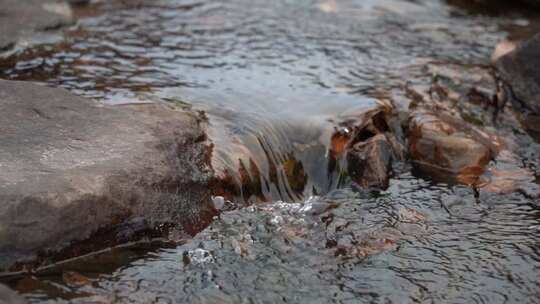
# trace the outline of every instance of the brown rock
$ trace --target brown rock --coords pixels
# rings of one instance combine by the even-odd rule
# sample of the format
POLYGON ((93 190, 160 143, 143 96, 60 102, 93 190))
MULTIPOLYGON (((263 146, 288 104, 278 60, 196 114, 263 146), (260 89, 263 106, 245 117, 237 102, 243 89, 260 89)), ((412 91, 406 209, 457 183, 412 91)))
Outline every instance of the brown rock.
POLYGON ((391 145, 384 134, 379 134, 364 141, 356 144, 348 150, 347 154, 348 172, 350 176, 356 183, 362 187, 367 188, 373 187, 378 188, 384 188, 388 187, 389 173, 391 169, 393 157, 393 150, 391 145))
POLYGON ((363 124, 352 129, 353 131, 348 134, 336 134, 332 137, 333 151, 345 152, 347 164, 347 173, 356 184, 364 188, 387 188, 393 161, 404 159, 404 154, 403 147, 396 138, 391 129, 388 123, 388 115, 391 109, 380 109, 374 112, 363 124), (346 144, 343 143, 347 140, 346 144))
POLYGON ((454 121, 445 120, 431 112, 425 111, 417 111, 412 114, 409 120, 409 150, 411 159, 420 170, 435 177, 459 177, 464 181, 474 181, 483 171, 484 166, 488 163, 491 158, 491 152, 489 147, 483 144, 464 130, 465 123, 461 126, 456 125, 454 121))

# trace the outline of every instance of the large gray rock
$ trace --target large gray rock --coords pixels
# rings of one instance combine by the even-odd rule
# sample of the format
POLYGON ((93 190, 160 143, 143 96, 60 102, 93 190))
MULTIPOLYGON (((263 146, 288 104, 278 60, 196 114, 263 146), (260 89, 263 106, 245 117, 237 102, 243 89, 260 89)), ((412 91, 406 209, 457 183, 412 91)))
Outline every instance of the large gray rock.
POLYGON ((16 292, 1 284, 0 285, 0 304, 23 304, 28 302, 16 292))
POLYGON ((512 98, 514 106, 523 114, 522 119, 526 127, 531 130, 540 134, 540 68, 540 34, 537 35, 518 46, 515 50, 503 56, 497 60, 496 66, 502 77, 511 87, 513 95, 512 98))
POLYGON ((523 102, 525 107, 536 113, 540 113, 540 69, 538 68, 540 65, 540 33, 531 39, 521 44, 513 51, 500 58, 496 63, 496 65, 503 78, 510 84, 517 98, 523 102))
MULTIPOLYGON (((97 232, 117 226, 128 227, 132 221, 140 229, 152 228, 161 223, 184 224, 185 231, 200 223, 198 216, 208 210, 210 202, 206 185, 212 175, 208 163, 209 149, 204 131, 204 118, 161 103, 117 106, 105 106, 73 95, 63 90, 44 87, 29 83, 0 80, 0 272, 12 266, 15 261, 23 259, 36 260, 36 253, 56 252, 88 238, 97 232)), ((67 257, 100 248, 78 248, 62 254, 67 257)), ((114 235, 114 240, 107 240, 103 243, 109 245, 123 241, 124 236, 114 235)), ((45 256, 50 254, 40 254, 40 261, 45 256)), ((101 240, 107 237, 100 233, 101 240)))
POLYGON ((9 49, 21 39, 28 37, 36 32, 54 29, 73 23, 73 20, 69 6, 65 3, 61 1, 25 0, 0 0, 0 51, 9 49))

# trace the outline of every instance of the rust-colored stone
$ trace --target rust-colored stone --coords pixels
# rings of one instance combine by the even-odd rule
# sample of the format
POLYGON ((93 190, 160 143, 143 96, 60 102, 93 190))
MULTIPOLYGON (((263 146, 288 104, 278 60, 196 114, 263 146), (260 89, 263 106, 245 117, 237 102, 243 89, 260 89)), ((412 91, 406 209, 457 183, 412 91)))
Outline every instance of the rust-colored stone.
POLYGON ((482 173, 485 166, 492 158, 492 154, 490 148, 477 139, 467 131, 467 127, 465 122, 461 125, 457 125, 455 121, 446 120, 431 112, 425 111, 417 111, 410 116, 409 123, 409 150, 411 158, 419 169, 426 173, 435 177, 454 177, 467 184, 472 184, 476 179, 482 173))

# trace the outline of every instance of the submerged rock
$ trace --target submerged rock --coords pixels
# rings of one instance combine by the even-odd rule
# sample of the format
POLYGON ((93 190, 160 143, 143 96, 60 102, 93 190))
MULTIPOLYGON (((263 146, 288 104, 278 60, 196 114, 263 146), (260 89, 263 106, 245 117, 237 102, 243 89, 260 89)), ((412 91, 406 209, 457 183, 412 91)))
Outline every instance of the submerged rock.
MULTIPOLYGON (((533 199, 540 198, 540 185, 536 182, 535 172, 526 166, 524 166, 520 157, 509 150, 502 150, 497 156, 494 163, 491 164, 479 178, 475 185, 480 195, 497 194, 508 194, 516 192, 520 192, 527 197, 533 199)), ((529 149, 535 149, 534 144, 529 149)))
POLYGON ((161 103, 114 106, 105 106, 73 95, 63 90, 44 87, 28 83, 0 80, 0 195, 0 270, 13 269, 14 261, 40 260, 46 264, 47 251, 56 252, 62 249, 61 259, 142 237, 133 231, 128 234, 112 232, 114 227, 132 227, 131 223, 137 223, 135 230, 153 229, 163 223, 174 223, 187 229, 200 229, 202 213, 212 210, 207 184, 212 175, 208 162, 208 148, 202 119, 196 115, 161 103), (87 247, 76 245, 96 233, 100 237, 87 243, 87 247))
POLYGON ((479 190, 481 194, 483 193, 506 194, 516 192, 521 192, 527 197, 534 199, 540 198, 540 186, 535 181, 535 176, 529 171, 519 168, 502 169, 490 168, 480 178, 476 186, 479 190))
POLYGON ((59 1, 52 1, 30 0, 21 1, 17 0, 0 0, 0 51, 9 49, 13 46, 21 39, 30 36, 36 32, 56 29, 73 23, 73 19, 71 11, 69 7, 66 3, 59 1))

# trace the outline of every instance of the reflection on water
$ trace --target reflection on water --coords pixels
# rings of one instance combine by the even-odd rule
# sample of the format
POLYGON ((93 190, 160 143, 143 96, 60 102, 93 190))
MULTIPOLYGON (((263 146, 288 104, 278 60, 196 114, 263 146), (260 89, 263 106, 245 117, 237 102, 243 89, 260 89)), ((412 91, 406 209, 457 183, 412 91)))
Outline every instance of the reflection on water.
POLYGON ((145 254, 121 251, 73 266, 63 273, 10 280, 11 286, 27 294, 32 301, 73 302, 180 303, 271 303, 446 302, 511 303, 534 302, 540 298, 539 209, 519 194, 477 198, 471 189, 430 184, 407 174, 394 178, 389 189, 377 194, 362 194, 343 189, 342 168, 331 159, 344 140, 340 137, 349 122, 359 124, 379 106, 378 97, 395 94, 405 82, 428 86, 425 69, 419 68, 427 62, 470 64, 487 64, 494 46, 510 32, 515 38, 531 29, 524 27, 537 22, 521 12, 501 15, 497 12, 486 12, 460 1, 416 0, 321 1, 257 0, 204 1, 162 0, 146 1, 120 9, 111 2, 100 3, 78 14, 90 16, 82 19, 79 26, 68 31, 64 42, 20 51, 0 66, 0 78, 40 81, 113 104, 161 99, 206 111, 209 121, 209 135, 214 144, 212 164, 225 180, 239 187, 239 197, 245 201, 286 201, 225 213, 190 243, 176 248, 155 250, 145 254), (76 268, 81 274, 68 272, 76 268))

